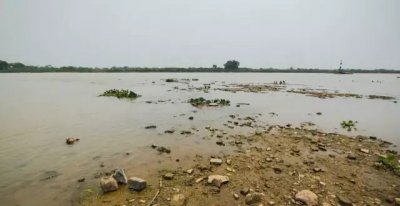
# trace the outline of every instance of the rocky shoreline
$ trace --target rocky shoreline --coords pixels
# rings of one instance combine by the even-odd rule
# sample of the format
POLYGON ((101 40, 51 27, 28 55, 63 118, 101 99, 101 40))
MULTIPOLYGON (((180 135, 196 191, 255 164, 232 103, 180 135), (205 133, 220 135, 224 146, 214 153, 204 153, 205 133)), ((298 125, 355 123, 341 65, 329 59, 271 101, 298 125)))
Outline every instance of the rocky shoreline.
MULTIPOLYGON (((127 171, 127 177, 120 179, 117 191, 105 193, 99 189, 97 192, 82 192, 81 205, 230 205, 321 205, 326 206, 333 205, 400 205, 400 179, 395 169, 399 168, 397 153, 391 149, 391 144, 375 137, 369 137, 359 136, 353 137, 332 133, 326 133, 305 127, 295 128, 288 126, 264 126, 264 129, 249 135, 225 135, 218 137, 216 144, 221 145, 221 150, 228 146, 235 148, 234 152, 224 155, 196 155, 192 163, 183 167, 169 168, 159 168, 157 176, 144 180, 127 171), (387 166, 384 160, 389 156, 395 160, 391 159, 392 167, 387 166), (132 188, 133 182, 142 182, 139 190, 132 188)), ((206 130, 213 130, 209 126, 206 130)))

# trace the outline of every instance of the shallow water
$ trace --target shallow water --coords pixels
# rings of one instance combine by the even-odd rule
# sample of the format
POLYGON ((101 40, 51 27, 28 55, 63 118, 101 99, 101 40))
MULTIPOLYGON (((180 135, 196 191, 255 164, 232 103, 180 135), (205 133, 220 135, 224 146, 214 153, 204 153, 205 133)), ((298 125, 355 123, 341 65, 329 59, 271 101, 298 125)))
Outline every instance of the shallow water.
MULTIPOLYGON (((223 128, 222 123, 229 119, 229 114, 238 114, 242 116, 261 114, 259 120, 269 124, 292 124, 296 126, 303 122, 313 121, 319 129, 353 135, 359 134, 376 136, 400 145, 398 121, 400 116, 399 104, 392 101, 348 98, 323 99, 285 92, 251 93, 239 92, 235 93, 211 90, 207 93, 194 90, 187 91, 188 84, 178 83, 166 83, 161 79, 172 78, 198 78, 199 81, 192 82, 188 85, 200 86, 204 83, 214 83, 213 88, 232 83, 271 83, 275 81, 285 80, 288 84, 288 88, 302 88, 323 89, 367 95, 388 95, 400 100, 400 79, 391 74, 362 74, 344 75, 322 74, 216 73, 72 73, 47 74, 0 74, 0 81, 0 202, 4 205, 55 205, 72 205, 71 201, 80 191, 96 181, 93 177, 95 172, 102 170, 106 171, 119 166, 128 168, 128 172, 146 176, 154 172, 152 169, 160 165, 166 166, 176 164, 175 159, 179 158, 181 162, 190 161, 190 154, 221 152, 229 152, 229 148, 223 148, 215 145, 215 141, 208 141, 203 128, 207 125, 223 128), (232 105, 228 107, 196 109, 184 101, 201 96, 207 98, 225 98, 231 100, 232 105), (97 97, 104 91, 112 88, 131 89, 143 96, 135 100, 122 100, 110 97, 97 97), (153 143, 171 147, 173 152, 170 156, 160 155, 148 147, 153 143), (350 133, 339 127, 342 120, 358 120, 357 130, 350 133), (65 138, 70 136, 82 139, 77 144, 70 146, 65 145, 65 138), (61 175, 49 180, 41 181, 47 171, 56 171, 61 175), (179 131, 193 128, 201 130, 193 135, 180 135, 179 131), (173 128, 178 131, 174 134, 163 134, 164 130, 173 128), (158 127, 153 130, 147 130, 143 127, 154 123, 158 127), (78 184, 75 180, 84 177, 88 180, 83 184, 78 184), (235 107, 238 102, 250 103, 249 106, 235 107), (167 100, 150 105, 145 101, 167 100), (271 116, 269 112, 276 112, 278 116, 271 116), (105 164, 105 168, 98 168, 101 163, 105 164), (194 120, 188 120, 188 116, 194 116, 194 120), (315 115, 316 112, 322 112, 321 116, 315 115)), ((245 129, 231 131, 235 133, 247 133, 245 129)))

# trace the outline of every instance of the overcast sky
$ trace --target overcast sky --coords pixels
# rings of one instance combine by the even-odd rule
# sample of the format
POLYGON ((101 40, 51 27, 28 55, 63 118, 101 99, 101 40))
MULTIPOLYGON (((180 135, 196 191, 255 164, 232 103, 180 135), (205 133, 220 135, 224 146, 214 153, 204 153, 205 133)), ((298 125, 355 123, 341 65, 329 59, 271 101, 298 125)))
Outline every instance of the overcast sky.
POLYGON ((241 66, 254 68, 267 67, 289 68, 287 67, 337 68, 341 58, 345 67, 373 69, 378 68, 400 69, 400 0, 234 0, 74 0, 0 0, 0 60, 36 65, 72 66, 153 66, 208 67, 214 64, 221 66, 227 59, 236 59, 241 62, 241 66))

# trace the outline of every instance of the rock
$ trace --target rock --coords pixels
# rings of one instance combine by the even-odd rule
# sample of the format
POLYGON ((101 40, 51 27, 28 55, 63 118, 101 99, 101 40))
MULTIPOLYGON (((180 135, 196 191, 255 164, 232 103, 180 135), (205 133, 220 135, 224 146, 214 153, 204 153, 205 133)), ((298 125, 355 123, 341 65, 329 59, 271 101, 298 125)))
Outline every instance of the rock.
POLYGON ((275 205, 275 202, 273 201, 269 201, 268 204, 271 205, 275 205))
POLYGON ((263 196, 265 196, 261 193, 253 193, 246 195, 245 202, 248 205, 254 205, 254 204, 262 202, 263 196))
POLYGON ((390 195, 388 196, 386 196, 385 201, 388 203, 394 203, 395 199, 395 197, 390 195))
POLYGON ((157 151, 159 151, 161 153, 167 153, 167 154, 171 153, 171 150, 168 148, 161 146, 159 147, 157 147, 157 151))
POLYGON ((221 146, 225 146, 225 144, 222 140, 218 140, 216 143, 216 144, 221 146))
POLYGON ((158 147, 154 144, 153 144, 150 146, 154 149, 158 147))
POLYGON ((195 171, 193 169, 189 169, 185 172, 189 173, 187 174, 191 174, 195 171))
POLYGON ((275 174, 281 174, 282 173, 282 169, 277 167, 274 167, 273 170, 275 174))
POLYGON ((214 165, 221 165, 223 163, 222 159, 215 158, 211 158, 213 159, 210 159, 210 163, 214 165))
POLYGON ((128 188, 136 191, 140 191, 146 188, 147 186, 147 185, 146 181, 140 178, 134 177, 132 177, 128 179, 128 188))
POLYGON ((347 198, 341 195, 337 195, 338 201, 340 206, 353 206, 352 202, 347 198))
POLYGON ((194 181, 197 183, 199 183, 205 179, 205 177, 201 177, 197 179, 194 181))
POLYGON ((357 156, 355 154, 351 153, 347 155, 347 158, 351 160, 356 160, 357 158, 357 156))
POLYGON ((376 140, 378 138, 375 136, 370 136, 369 138, 372 140, 376 140))
POLYGON ((85 180, 85 178, 81 178, 76 181, 80 182, 84 182, 85 180))
POLYGON ((233 197, 236 199, 240 198, 239 197, 239 195, 235 193, 233 193, 233 197))
POLYGON ((208 183, 218 187, 221 187, 221 185, 229 182, 229 177, 221 175, 211 175, 209 176, 208 177, 208 183))
POLYGON ((318 112, 315 114, 319 115, 322 115, 322 112, 318 112))
POLYGON ((174 176, 175 175, 171 173, 167 173, 163 175, 163 178, 166 180, 172 180, 174 176))
POLYGON ((186 197, 182 194, 177 194, 173 195, 173 196, 171 200, 171 206, 185 206, 187 203, 186 197))
POLYGON ((173 134, 175 131, 176 130, 165 130, 164 133, 173 134))
POLYGON ((245 196, 249 193, 250 189, 249 191, 249 188, 244 188, 240 190, 240 193, 245 196))
POLYGON ((360 148, 360 151, 364 153, 369 154, 369 150, 368 149, 360 148))
POLYGON ((192 120, 195 118, 192 116, 191 116, 187 119, 192 120))
POLYGON ((229 159, 227 159, 226 162, 227 165, 231 165, 231 160, 229 159))
POLYGON ((316 172, 321 172, 323 170, 320 168, 314 168, 313 171, 316 172))
POLYGON ((118 189, 118 184, 116 180, 112 177, 102 177, 100 181, 100 185, 104 193, 115 191, 118 189))
POLYGON ((318 196, 316 194, 309 190, 303 190, 299 192, 295 195, 295 200, 302 202, 308 206, 314 206, 318 205, 318 196))
POLYGON ((155 125, 149 125, 144 128, 146 129, 155 129, 158 127, 155 125))
POLYGON ((400 206, 400 198, 396 198, 394 199, 395 205, 396 206, 400 206))
POLYGON ((79 139, 77 138, 70 137, 66 139, 66 144, 70 145, 76 143, 74 142, 79 141, 79 139))
POLYGON ((127 184, 128 181, 124 171, 123 169, 118 168, 118 170, 117 168, 112 176, 119 184, 127 184))

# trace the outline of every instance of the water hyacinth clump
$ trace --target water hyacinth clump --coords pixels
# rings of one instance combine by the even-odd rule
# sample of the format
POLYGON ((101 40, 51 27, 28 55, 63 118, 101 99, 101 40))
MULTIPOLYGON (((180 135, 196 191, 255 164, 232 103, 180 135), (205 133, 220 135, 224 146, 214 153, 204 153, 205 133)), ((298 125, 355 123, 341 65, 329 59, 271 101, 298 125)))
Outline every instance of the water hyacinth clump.
POLYGON ((122 90, 115 89, 111 89, 106 91, 102 94, 98 96, 113 96, 119 98, 125 98, 134 99, 141 96, 132 91, 128 90, 120 89, 122 90))
POLYGON ((356 127, 356 123, 359 123, 356 121, 349 120, 347 121, 343 121, 342 120, 341 125, 343 129, 347 129, 347 131, 357 130, 356 127))
POLYGON ((194 106, 228 106, 230 105, 230 101, 225 99, 221 99, 207 100, 202 97, 198 97, 200 98, 191 98, 188 102, 194 106))

